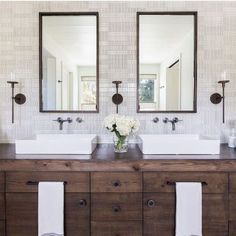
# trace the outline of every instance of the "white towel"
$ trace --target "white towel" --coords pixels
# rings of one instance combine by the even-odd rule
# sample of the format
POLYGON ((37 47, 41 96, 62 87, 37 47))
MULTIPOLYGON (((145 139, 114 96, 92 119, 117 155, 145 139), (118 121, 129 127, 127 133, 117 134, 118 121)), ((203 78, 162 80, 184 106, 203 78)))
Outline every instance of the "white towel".
POLYGON ((182 182, 180 183, 176 183, 176 202, 177 200, 176 207, 176 236, 202 236, 202 185, 203 184, 194 182, 195 183, 189 182, 186 183, 182 182))
POLYGON ((64 234, 64 183, 62 182, 40 182, 38 188, 38 236, 63 236, 64 234))

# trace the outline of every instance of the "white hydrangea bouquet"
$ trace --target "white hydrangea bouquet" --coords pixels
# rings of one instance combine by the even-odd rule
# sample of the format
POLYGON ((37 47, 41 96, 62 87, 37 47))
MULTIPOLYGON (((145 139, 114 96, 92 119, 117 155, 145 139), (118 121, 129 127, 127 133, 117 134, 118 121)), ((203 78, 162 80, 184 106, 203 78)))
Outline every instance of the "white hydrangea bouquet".
POLYGON ((104 125, 110 132, 114 132, 114 151, 119 153, 123 152, 127 152, 128 148, 128 136, 132 133, 133 133, 137 132, 140 126, 140 122, 136 119, 128 116, 123 116, 116 114, 111 114, 104 119, 104 125))

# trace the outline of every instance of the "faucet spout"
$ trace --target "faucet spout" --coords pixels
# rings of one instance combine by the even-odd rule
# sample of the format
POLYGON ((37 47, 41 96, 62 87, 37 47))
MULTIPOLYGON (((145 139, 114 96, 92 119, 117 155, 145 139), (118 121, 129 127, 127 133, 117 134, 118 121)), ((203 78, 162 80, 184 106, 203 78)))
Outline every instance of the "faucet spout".
POLYGON ((63 130, 63 126, 64 122, 72 123, 73 120, 69 117, 68 118, 64 120, 60 117, 59 116, 56 120, 52 120, 58 122, 59 124, 59 130, 63 130))
POLYGON ((172 127, 172 131, 175 131, 176 125, 175 127, 175 122, 171 121, 172 127))
POLYGON ((167 122, 171 123, 172 127, 172 131, 175 131, 176 127, 176 123, 180 122, 178 121, 183 121, 176 117, 171 120, 167 118, 166 117, 163 121, 163 123, 169 123, 167 122))

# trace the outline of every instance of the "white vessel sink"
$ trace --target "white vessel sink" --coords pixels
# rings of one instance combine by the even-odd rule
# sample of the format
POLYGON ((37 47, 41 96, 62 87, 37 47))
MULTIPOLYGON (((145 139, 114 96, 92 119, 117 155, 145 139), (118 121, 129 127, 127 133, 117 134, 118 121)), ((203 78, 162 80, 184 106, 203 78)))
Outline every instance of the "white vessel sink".
POLYGON ((96 147, 97 143, 97 136, 94 134, 37 134, 35 139, 29 140, 16 140, 16 154, 91 154, 96 147))
POLYGON ((220 140, 216 140, 203 137, 199 135, 191 134, 168 134, 164 135, 139 135, 140 139, 139 147, 144 154, 220 154, 220 140))

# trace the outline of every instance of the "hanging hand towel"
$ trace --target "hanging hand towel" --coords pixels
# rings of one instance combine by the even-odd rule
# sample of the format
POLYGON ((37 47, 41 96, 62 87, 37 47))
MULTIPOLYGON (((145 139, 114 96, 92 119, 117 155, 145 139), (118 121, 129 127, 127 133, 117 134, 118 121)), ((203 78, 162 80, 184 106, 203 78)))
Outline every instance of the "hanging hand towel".
POLYGON ((200 183, 184 182, 178 183, 176 183, 176 202, 177 200, 176 207, 176 236, 202 236, 202 184, 200 183))
POLYGON ((38 195, 38 236, 64 236, 64 183, 62 182, 40 182, 39 184, 38 195))

